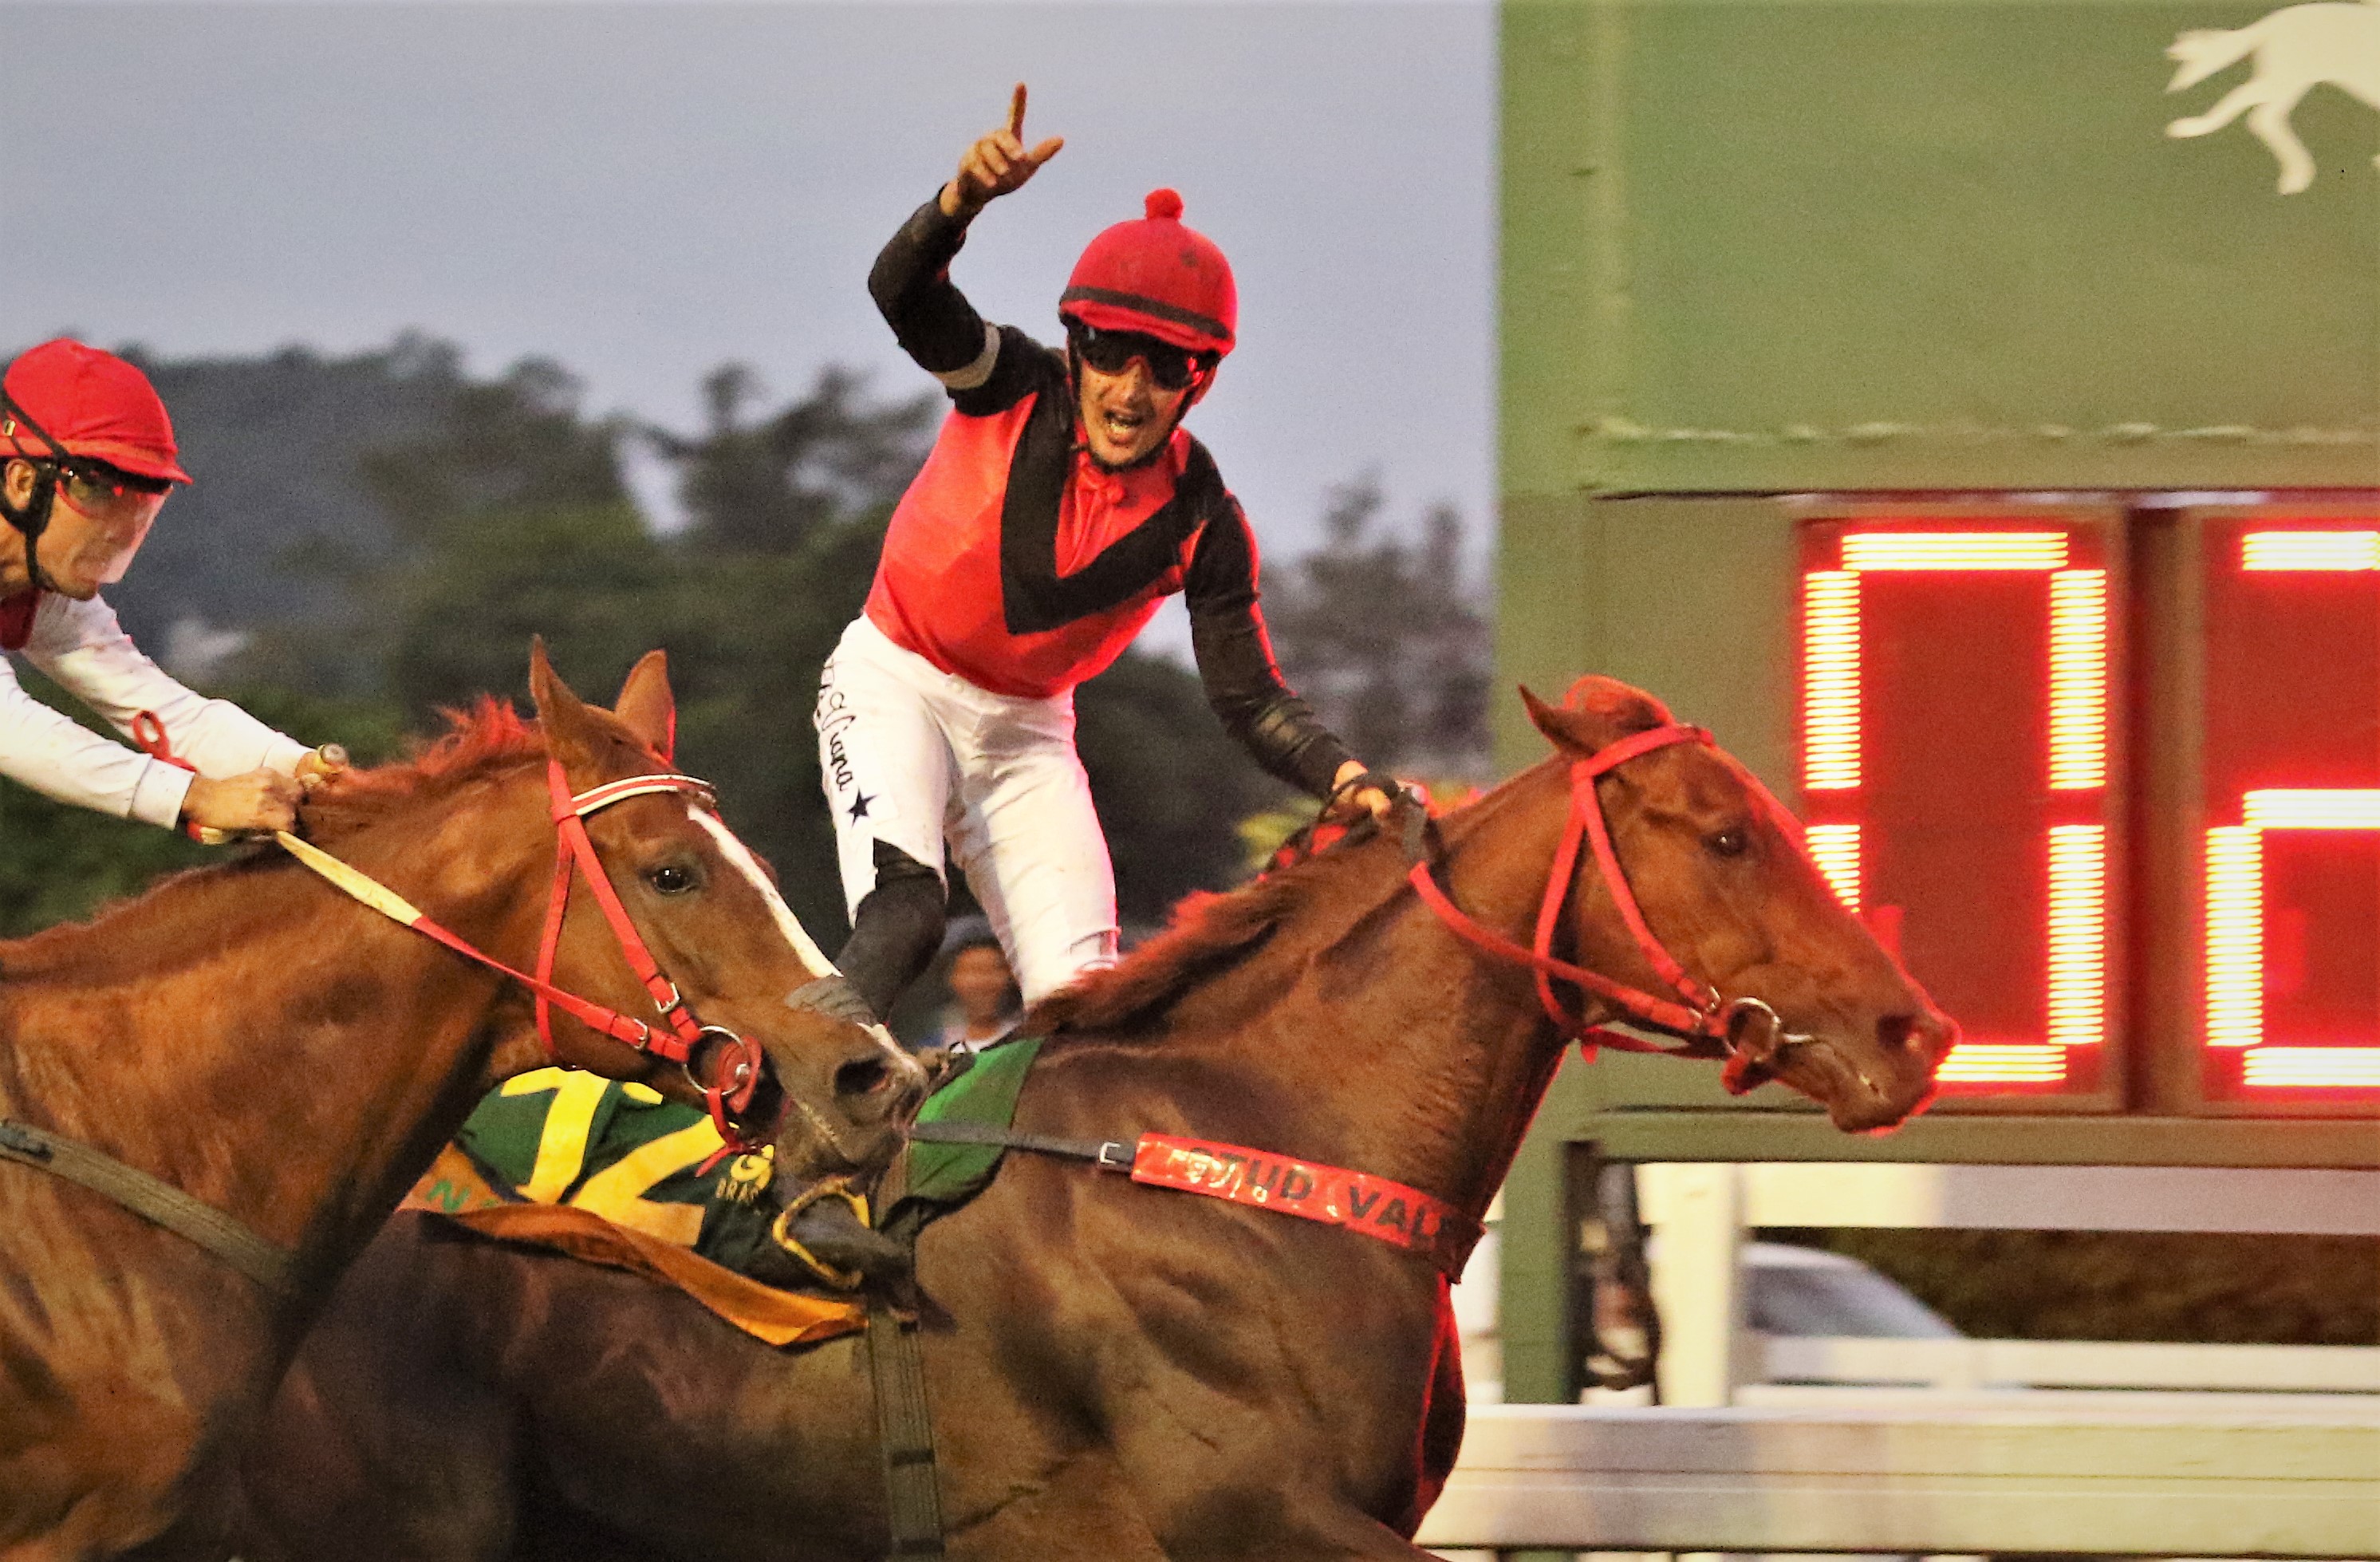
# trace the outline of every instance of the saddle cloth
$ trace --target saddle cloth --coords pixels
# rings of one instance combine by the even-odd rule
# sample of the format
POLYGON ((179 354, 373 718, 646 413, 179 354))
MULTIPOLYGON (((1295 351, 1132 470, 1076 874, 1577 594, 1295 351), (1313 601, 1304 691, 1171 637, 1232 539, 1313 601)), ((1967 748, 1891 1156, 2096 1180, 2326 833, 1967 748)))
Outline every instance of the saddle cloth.
MULTIPOLYGON (((550 1067, 516 1078, 488 1095, 399 1206, 444 1217, 483 1236, 546 1248, 589 1262, 634 1272, 679 1289, 724 1321, 774 1346, 808 1345, 865 1327, 863 1299, 777 1289, 738 1272, 769 1243, 774 1206, 760 1196, 774 1172, 768 1152, 734 1157, 701 1170, 722 1145, 707 1116, 641 1086, 550 1067)), ((900 1221, 907 1233, 965 1202, 990 1182, 1003 1153, 999 1146, 913 1143, 887 1178, 878 1213, 880 1226, 900 1221)), ((1040 1041, 1027 1038, 990 1047, 920 1106, 920 1121, 966 1121, 1006 1129, 1040 1041)))

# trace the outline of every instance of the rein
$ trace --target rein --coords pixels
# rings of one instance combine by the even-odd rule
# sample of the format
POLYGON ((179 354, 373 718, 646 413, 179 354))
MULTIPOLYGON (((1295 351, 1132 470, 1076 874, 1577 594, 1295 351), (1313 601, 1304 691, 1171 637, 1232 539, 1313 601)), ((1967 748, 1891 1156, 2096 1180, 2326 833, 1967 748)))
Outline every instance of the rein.
POLYGON ((748 1105, 761 1075, 761 1050, 751 1038, 696 1019, 638 933, 600 862, 583 821, 589 815, 632 797, 665 793, 687 795, 706 809, 713 806, 714 789, 698 778, 671 772, 614 780, 574 796, 559 762, 549 759, 546 778, 557 836, 556 862, 535 974, 525 973, 479 950, 370 877, 288 832, 275 832, 275 840, 296 859, 359 903, 530 989, 536 997, 536 1027, 549 1058, 561 1061, 552 1031, 552 1008, 558 1007, 591 1029, 637 1050, 677 1063, 702 1093, 714 1124, 730 1152, 744 1153, 758 1148, 730 1116, 748 1105), (650 1024, 559 988, 552 980, 574 877, 582 871, 625 959, 654 1002, 669 1031, 658 1033, 650 1024), (722 1083, 705 1083, 693 1070, 694 1056, 707 1038, 717 1038, 735 1054, 722 1083))

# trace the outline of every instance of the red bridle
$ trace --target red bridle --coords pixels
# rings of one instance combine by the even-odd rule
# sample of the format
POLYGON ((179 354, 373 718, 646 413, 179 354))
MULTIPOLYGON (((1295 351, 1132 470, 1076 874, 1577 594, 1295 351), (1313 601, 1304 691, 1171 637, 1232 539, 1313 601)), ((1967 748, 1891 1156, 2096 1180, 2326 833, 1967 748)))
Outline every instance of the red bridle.
POLYGON ((686 794, 706 810, 713 805, 713 790, 707 782, 677 773, 629 776, 573 795, 560 762, 548 760, 547 781, 557 837, 555 869, 535 974, 526 973, 485 954, 370 878, 285 831, 275 834, 283 848, 352 897, 463 956, 521 983, 536 995, 536 1027, 549 1056, 560 1060, 552 1031, 552 1010, 558 1007, 588 1027, 627 1046, 679 1064, 705 1098, 713 1123, 729 1151, 744 1152, 758 1148, 730 1116, 748 1106, 763 1072, 763 1055, 756 1041, 722 1027, 702 1025, 694 1018, 674 983, 662 973, 608 879, 583 823, 584 817, 629 798, 656 793, 686 794), (651 1024, 559 988, 552 980, 572 883, 576 872, 583 871, 624 957, 651 996, 668 1031, 658 1033, 651 1024), (716 1038, 728 1049, 717 1078, 708 1084, 694 1072, 694 1056, 706 1038, 716 1038))
POLYGON ((728 1146, 740 1152, 756 1148, 734 1124, 730 1114, 747 1107, 762 1074, 762 1053, 756 1041, 722 1027, 702 1025, 696 1019, 674 984, 662 970, 629 918, 597 856, 583 820, 600 810, 634 797, 660 793, 686 794, 706 810, 715 810, 715 789, 698 778, 670 772, 612 781, 574 796, 559 762, 549 760, 547 780, 557 839, 556 862, 534 982, 537 1031, 550 1058, 561 1060, 552 1032, 552 1007, 557 1006, 614 1040, 679 1064, 703 1094, 715 1126, 728 1146), (644 985, 671 1032, 658 1035, 650 1025, 563 993, 551 983, 576 869, 582 872, 630 968, 644 985), (718 1038, 730 1050, 712 1083, 695 1075, 692 1058, 706 1036, 718 1038))
POLYGON ((1648 927, 1615 852, 1597 786, 1599 776, 1646 752, 1678 743, 1713 744, 1704 728, 1671 723, 1624 738, 1570 765, 1570 813, 1541 902, 1531 949, 1484 926, 1456 906, 1437 883, 1427 859, 1415 866, 1408 877, 1419 896, 1452 932, 1496 958, 1532 968, 1541 1006, 1567 1039, 1633 1051, 1676 1051, 1642 1039, 1587 1023, 1566 1013, 1552 987, 1558 977, 1610 1004, 1632 1019, 1687 1039, 1687 1051, 1706 1052, 1708 1043, 1729 1046, 1728 1006, 1718 991, 1684 969, 1648 927), (1569 895, 1583 839, 1590 843, 1597 865, 1624 924, 1653 968, 1684 1002, 1652 994, 1551 956, 1552 939, 1569 895))

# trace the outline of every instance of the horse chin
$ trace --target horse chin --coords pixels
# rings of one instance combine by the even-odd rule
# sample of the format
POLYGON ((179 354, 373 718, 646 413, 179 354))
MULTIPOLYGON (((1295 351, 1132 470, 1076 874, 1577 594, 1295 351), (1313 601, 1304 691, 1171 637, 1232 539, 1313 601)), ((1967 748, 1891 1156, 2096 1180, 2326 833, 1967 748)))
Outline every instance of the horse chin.
POLYGON ((1763 1080, 1773 1078, 1825 1107, 1834 1127, 1844 1132, 1882 1132, 1895 1128, 1927 1104, 1934 1094, 1931 1083, 1901 1099, 1879 1084, 1836 1044, 1822 1037, 1789 1046, 1756 1071, 1763 1080))

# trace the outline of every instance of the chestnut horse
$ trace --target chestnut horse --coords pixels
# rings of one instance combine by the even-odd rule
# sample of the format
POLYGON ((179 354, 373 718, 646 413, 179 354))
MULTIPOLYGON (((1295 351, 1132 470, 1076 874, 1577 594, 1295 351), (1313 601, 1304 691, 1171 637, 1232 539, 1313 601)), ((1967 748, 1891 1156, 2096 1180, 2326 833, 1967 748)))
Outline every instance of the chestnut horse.
MULTIPOLYGON (((1442 1483, 1462 1435, 1463 1397, 1445 1275, 1419 1252, 1267 1210, 1154 1189, 1059 1157, 1011 1150, 988 1190, 924 1230, 916 1256, 948 1555, 1004 1562, 1151 1562, 1158 1558, 1423 1558, 1409 1539, 1442 1483)), ((399 1217, 358 1267, 294 1370, 248 1463, 244 1562, 494 1562, 506 1557, 877 1560, 891 1529, 865 1348, 849 1337, 781 1355, 639 1278, 475 1238, 434 1219, 399 1217)), ((1450 1226, 1478 1220, 1503 1178, 1565 1045, 1524 965, 1487 956, 1424 902, 1396 841, 1352 840, 1194 910, 1123 964, 1047 1000, 1026 1023, 1050 1035, 1016 1108, 1017 1129, 1081 1142, 1153 1132, 1221 1141, 1388 1178, 1452 1206, 1450 1226)), ((1883 1129, 1924 1105, 1956 1030, 1827 888, 1786 817, 1741 767, 1626 685, 1588 678, 1563 709, 1529 705, 1559 754, 1443 820, 1438 882, 1463 914, 1507 940, 1526 938, 1542 908, 1555 952, 1643 995, 1664 982, 1658 946, 1717 990, 1699 1014, 1739 1016, 1738 1026, 1700 1031, 1741 1089, 1773 1076, 1821 1102, 1841 1129, 1883 1129), (1589 859, 1553 878, 1574 791, 1603 814, 1633 901, 1589 859)))
MULTIPOLYGON (((546 1061, 526 989, 352 900, 280 849, 267 847, 243 859, 183 873, 91 921, 0 946, 0 1110, 21 1144, 72 1139, 202 1202, 291 1259, 285 1287, 268 1263, 237 1268, 223 1255, 38 1165, 0 1158, 0 1557, 11 1561, 217 1555, 240 1446, 331 1285, 487 1090, 546 1061)), ((705 1027, 759 1043, 765 1060, 755 1123, 765 1134, 792 1097, 781 1158, 823 1169, 883 1164, 923 1077, 879 1029, 785 1000, 832 974, 750 855, 674 776, 587 820, 595 848, 637 934, 705 1027)), ((535 963, 568 794, 666 771, 673 703, 658 652, 631 674, 615 714, 580 703, 537 652, 531 667, 540 729, 491 702, 414 763, 342 775, 310 797, 301 812, 310 841, 413 901, 426 915, 517 970, 535 963)), ((582 884, 563 926, 552 982, 565 994, 607 1008, 629 1033, 656 1006, 582 884)), ((616 1077, 646 1077, 658 1059, 566 1019, 554 1037, 571 1062, 616 1077)), ((690 1099, 697 1088, 674 1067, 651 1082, 690 1099)))

